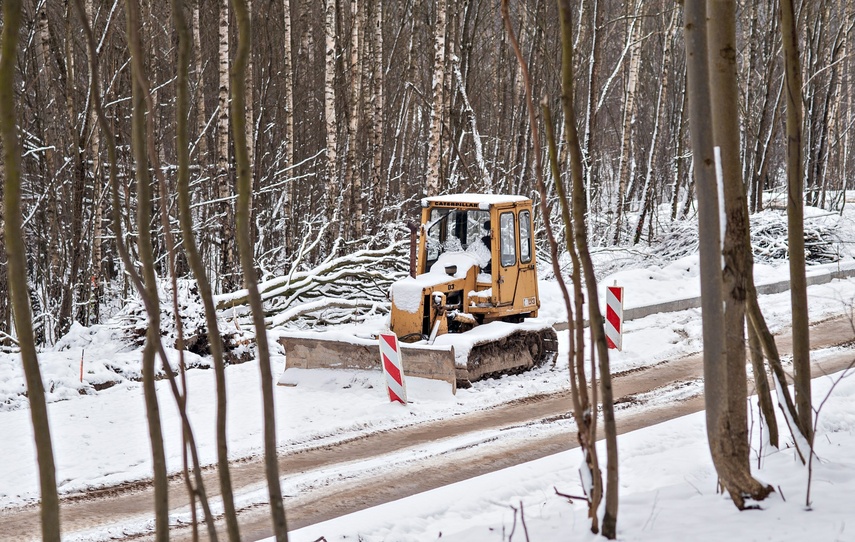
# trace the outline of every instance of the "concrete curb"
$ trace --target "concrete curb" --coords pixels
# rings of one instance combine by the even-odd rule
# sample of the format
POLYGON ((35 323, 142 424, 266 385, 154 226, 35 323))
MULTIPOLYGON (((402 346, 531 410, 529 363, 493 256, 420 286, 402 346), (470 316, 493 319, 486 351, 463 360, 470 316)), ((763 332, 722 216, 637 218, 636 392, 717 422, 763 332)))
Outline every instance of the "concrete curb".
MULTIPOLYGON (((624 321, 639 319, 653 314, 682 311, 701 307, 701 297, 692 297, 644 306, 625 308, 623 312, 624 321)), ((807 267, 807 286, 829 283, 833 280, 855 277, 855 261, 851 261, 807 267)), ((790 281, 789 279, 768 283, 756 284, 757 292, 761 295, 766 295, 784 292, 790 289, 790 281)), ((554 326, 556 330, 567 330, 567 322, 557 322, 554 326)))

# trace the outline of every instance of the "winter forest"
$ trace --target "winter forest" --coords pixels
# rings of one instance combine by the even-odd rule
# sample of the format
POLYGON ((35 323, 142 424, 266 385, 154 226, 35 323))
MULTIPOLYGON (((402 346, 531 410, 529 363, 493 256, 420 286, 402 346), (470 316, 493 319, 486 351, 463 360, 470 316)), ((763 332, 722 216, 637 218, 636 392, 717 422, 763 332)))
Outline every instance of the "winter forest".
MULTIPOLYGON (((540 274, 596 291, 596 279, 645 254, 666 261, 700 250, 705 338, 740 336, 709 354, 730 360, 704 375, 709 385, 734 399, 718 401, 706 416, 719 436, 745 419, 734 413, 745 400, 745 360, 730 349, 747 341, 761 354, 754 373, 772 374, 773 388, 787 382, 750 278, 753 261, 789 261, 793 284, 792 327, 807 329, 807 303, 797 292, 806 265, 840 260, 826 229, 805 223, 803 205, 840 215, 855 172, 855 53, 855 2, 848 0, 557 0, 3 0, 0 68, 0 128, 3 138, 0 262, 0 348, 23 358, 35 427, 46 422, 35 352, 55 347, 76 327, 118 322, 126 341, 143 349, 141 375, 148 405, 156 377, 167 377, 181 409, 179 372, 155 368, 155 358, 168 364, 161 335, 178 349, 214 358, 219 386, 225 386, 223 365, 270 356, 264 329, 298 321, 300 326, 336 325, 388 312, 388 286, 406 274, 410 221, 418 221, 422 197, 456 193, 523 195, 535 201, 534 233, 540 274), (718 329, 707 329, 710 303, 718 303, 718 329), (606 258, 594 269, 587 247, 606 258), (716 193, 716 175, 723 174, 723 193, 716 193)), ((804 462, 813 451, 809 379, 807 342, 794 339, 795 395, 775 397, 787 407, 787 430, 804 462)), ((743 446, 736 437, 712 452, 720 478, 739 509, 773 489, 751 478, 743 446)), ((276 471, 271 374, 261 361, 268 485, 276 540, 288 539, 276 471)), ((615 537, 617 456, 610 440, 608 473, 589 452, 592 474, 606 476, 589 500, 593 511, 604 501, 603 535, 615 537)), ((58 499, 50 470, 42 472, 42 507, 49 511, 58 499)), ((227 476, 221 488, 231 540, 238 536, 227 476)), ((155 491, 165 499, 165 458, 154 446, 155 491)), ((601 394, 608 441, 613 435, 613 400, 605 388, 601 394)), ((59 516, 44 516, 44 540, 59 540, 59 516)), ((40 460, 50 455, 50 435, 35 430, 40 460)), ((156 502, 158 537, 169 531, 162 501, 156 502)), ((582 328, 581 300, 575 310, 568 299, 567 314, 582 328)), ((217 457, 221 472, 229 473, 224 441, 217 457)), ((603 325, 593 325, 589 344, 599 346, 603 325)), ((608 355, 598 354, 599 371, 609 374, 608 355)), ((767 383, 765 415, 775 416, 767 383)), ((197 480, 189 487, 204 504, 197 480)))
MULTIPOLYGON (((309 257, 323 259, 337 237, 348 246, 385 243, 402 221, 417 216, 419 197, 448 192, 533 194, 533 152, 521 73, 501 22, 498 1, 321 2, 251 2, 252 37, 246 75, 246 135, 252 187, 251 220, 254 258, 262 279, 282 274, 299 252, 300 241, 323 234, 326 239, 309 257)), ((90 89, 94 83, 115 138, 120 211, 127 240, 136 240, 139 199, 132 148, 132 79, 124 3, 91 1, 84 5, 100 59, 100 79, 91 83, 82 17, 71 2, 23 2, 14 92, 22 148, 21 175, 29 289, 38 339, 50 344, 67 331, 72 321, 89 324, 110 316, 131 290, 115 246, 106 144, 93 110, 90 89)), ((576 2, 572 9, 575 99, 593 244, 622 246, 646 242, 694 212, 681 8, 677 3, 590 1, 576 2)), ((240 287, 235 231, 236 170, 234 124, 229 111, 229 73, 238 33, 230 3, 201 0, 186 7, 192 40, 189 68, 189 197, 199 251, 217 294, 240 287)), ((842 184, 851 170, 852 60, 849 55, 853 6, 840 2, 807 2, 798 12, 804 86, 804 178, 807 203, 831 209, 841 205, 842 184)), ((784 77, 777 2, 737 2, 740 157, 751 211, 783 204, 767 197, 785 184, 784 77)), ((176 78, 177 42, 169 2, 144 2, 140 11, 140 42, 151 93, 155 161, 164 178, 166 194, 153 182, 151 215, 158 218, 164 205, 177 232, 176 78)), ((536 102, 546 98, 560 128, 560 49, 556 3, 536 0, 513 6, 511 13, 531 75, 536 102)), ((158 276, 168 276, 163 226, 153 219, 152 240, 158 276)), ((4 297, 0 310, 3 333, 10 333, 10 309, 4 297)), ((188 275, 186 259, 180 250, 175 253, 177 275, 188 275)), ((567 155, 560 133, 559 153, 567 155)))

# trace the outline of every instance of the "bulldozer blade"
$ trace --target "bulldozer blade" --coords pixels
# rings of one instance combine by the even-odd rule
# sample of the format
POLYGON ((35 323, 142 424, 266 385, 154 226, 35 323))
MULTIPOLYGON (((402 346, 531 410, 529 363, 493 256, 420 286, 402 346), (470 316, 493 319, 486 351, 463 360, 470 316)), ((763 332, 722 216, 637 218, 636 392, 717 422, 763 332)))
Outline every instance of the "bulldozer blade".
MULTIPOLYGON (((286 369, 296 368, 309 369, 338 369, 381 370, 379 341, 370 339, 350 338, 346 341, 332 339, 301 336, 286 336, 279 339, 286 352, 286 369)), ((456 394, 457 384, 454 349, 451 345, 440 346, 408 345, 400 343, 401 357, 405 377, 417 377, 445 381, 451 384, 452 392, 456 394)))

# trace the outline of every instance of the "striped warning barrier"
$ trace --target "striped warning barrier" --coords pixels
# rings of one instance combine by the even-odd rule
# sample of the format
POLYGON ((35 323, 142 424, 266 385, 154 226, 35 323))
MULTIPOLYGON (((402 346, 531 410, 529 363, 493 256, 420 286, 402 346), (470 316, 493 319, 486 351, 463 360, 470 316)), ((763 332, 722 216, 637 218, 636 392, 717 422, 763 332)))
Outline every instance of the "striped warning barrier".
POLYGON ((389 396, 390 401, 397 401, 403 404, 407 403, 405 382, 399 347, 397 337, 393 332, 389 334, 380 334, 380 343, 381 362, 386 379, 389 396))
POLYGON ((623 287, 614 286, 606 287, 606 312, 605 331, 608 348, 622 350, 622 333, 623 311, 623 287))

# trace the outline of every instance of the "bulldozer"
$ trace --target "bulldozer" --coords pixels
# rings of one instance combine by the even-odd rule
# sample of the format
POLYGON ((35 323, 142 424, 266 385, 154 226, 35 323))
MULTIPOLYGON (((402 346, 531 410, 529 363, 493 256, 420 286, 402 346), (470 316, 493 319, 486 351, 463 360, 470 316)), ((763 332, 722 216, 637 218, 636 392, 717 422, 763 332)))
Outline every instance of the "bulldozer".
MULTIPOLYGON (((423 198, 420 226, 411 224, 410 275, 391 286, 390 330, 399 337, 405 374, 449 381, 455 389, 484 378, 521 372, 555 359, 557 352, 557 336, 551 325, 537 318, 540 302, 538 290, 531 198, 509 195, 454 194, 423 198)), ((378 342, 371 338, 344 337, 334 332, 303 332, 284 336, 281 340, 286 352, 286 368, 379 368, 378 342)))

